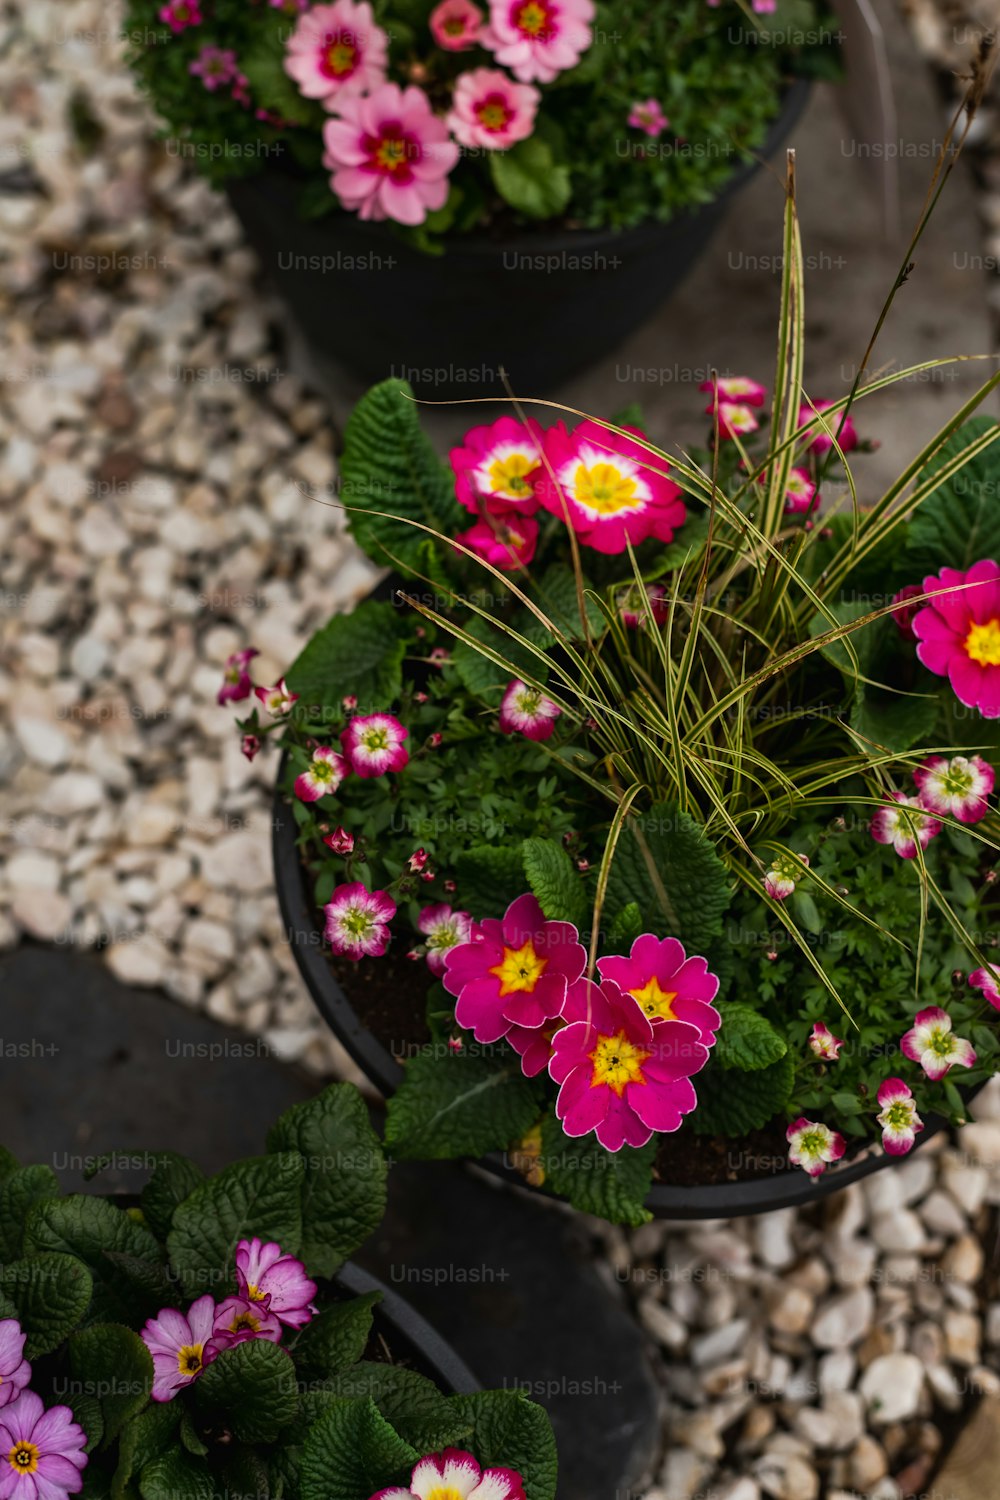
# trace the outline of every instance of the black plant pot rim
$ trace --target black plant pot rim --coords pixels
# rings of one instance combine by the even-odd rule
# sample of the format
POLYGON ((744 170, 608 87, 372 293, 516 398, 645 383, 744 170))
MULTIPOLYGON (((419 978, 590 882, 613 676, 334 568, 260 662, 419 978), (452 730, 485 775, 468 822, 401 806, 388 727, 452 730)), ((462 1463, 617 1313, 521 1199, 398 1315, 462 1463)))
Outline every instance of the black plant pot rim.
MULTIPOLYGON (((631 227, 607 227, 594 230, 561 228, 549 229, 542 223, 536 231, 494 236, 479 232, 441 236, 445 254, 451 257, 465 252, 474 259, 495 257, 499 253, 534 255, 573 252, 591 253, 626 241, 635 247, 671 235, 680 221, 690 220, 706 209, 715 207, 737 193, 758 170, 759 164, 772 156, 803 113, 811 92, 812 80, 797 77, 783 91, 781 108, 769 126, 763 142, 731 174, 707 203, 693 203, 669 220, 650 219, 631 227)), ((362 220, 352 213, 341 211, 337 215, 338 229, 364 240, 379 242, 396 238, 390 225, 385 222, 362 220)))
MULTIPOLYGON (((287 761, 282 755, 274 801, 272 847, 277 893, 282 918, 299 970, 320 1013, 362 1072, 388 1098, 402 1083, 405 1070, 362 1021, 331 968, 327 951, 322 943, 296 842, 296 826, 280 789, 287 761)), ((646 1207, 656 1218, 684 1220, 726 1219, 783 1209, 806 1207, 903 1159, 868 1146, 849 1162, 829 1168, 816 1178, 793 1166, 767 1177, 698 1185, 654 1184, 646 1200, 646 1207)), ((550 1202, 566 1201, 534 1187, 498 1152, 477 1159, 492 1174, 550 1202)), ((913 1149, 917 1149, 950 1125, 943 1117, 931 1116, 913 1149)))

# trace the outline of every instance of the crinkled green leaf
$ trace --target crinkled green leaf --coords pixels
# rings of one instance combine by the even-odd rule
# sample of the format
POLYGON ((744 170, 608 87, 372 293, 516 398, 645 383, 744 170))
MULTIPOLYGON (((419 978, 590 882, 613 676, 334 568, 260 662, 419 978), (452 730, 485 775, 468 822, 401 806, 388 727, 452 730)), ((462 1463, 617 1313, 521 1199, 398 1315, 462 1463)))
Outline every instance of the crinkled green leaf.
POLYGON ((21 1254, 26 1219, 32 1204, 47 1199, 54 1199, 60 1197, 60 1186, 55 1174, 49 1166, 33 1165, 14 1169, 0 1184, 0 1260, 13 1259, 21 1254))
POLYGON ((206 1460, 190 1454, 178 1447, 174 1447, 147 1463, 141 1470, 138 1487, 143 1500, 218 1500, 214 1479, 206 1460))
POLYGON ((162 1261, 163 1251, 149 1231, 120 1208, 105 1199, 80 1195, 70 1195, 65 1198, 37 1201, 30 1211, 24 1237, 24 1252, 26 1257, 45 1251, 62 1252, 76 1257, 86 1265, 93 1279, 92 1317, 105 1322, 131 1321, 133 1312, 129 1288, 123 1285, 116 1268, 104 1252, 111 1251, 155 1262, 162 1261))
POLYGON ((476 847, 458 852, 453 862, 457 891, 456 902, 478 920, 488 917, 502 917, 508 905, 527 890, 521 846, 497 845, 476 847))
POLYGON ((82 1321, 90 1306, 93 1290, 93 1281, 87 1266, 74 1256, 60 1253, 40 1253, 29 1258, 7 1262, 0 1269, 0 1289, 15 1306, 22 1329, 26 1333, 25 1358, 32 1360, 54 1351, 82 1321))
POLYGON ((195 1189, 176 1211, 167 1243, 171 1262, 186 1293, 193 1298, 209 1291, 218 1298, 235 1287, 234 1254, 239 1240, 254 1237, 279 1243, 287 1254, 299 1255, 302 1239, 301 1190, 307 1171, 299 1153, 288 1151, 235 1163, 195 1189))
POLYGON ((544 1173, 544 1185, 547 1190, 565 1199, 580 1211, 593 1214, 610 1222, 638 1226, 650 1220, 651 1215, 644 1205, 652 1184, 652 1172, 658 1141, 655 1136, 647 1146, 639 1149, 624 1147, 617 1153, 608 1152, 592 1135, 580 1138, 567 1137, 554 1113, 548 1113, 542 1123, 542 1146, 539 1165, 544 1173))
POLYGON ((489 153, 491 173, 494 185, 502 198, 514 208, 529 217, 539 219, 552 218, 562 213, 569 201, 572 189, 569 168, 557 160, 549 144, 537 136, 532 136, 507 150, 489 153))
POLYGON ((612 910, 635 902, 641 913, 646 930, 661 936, 679 937, 690 953, 703 953, 710 942, 722 932, 723 917, 732 899, 726 869, 702 826, 673 802, 663 802, 626 821, 612 862, 607 895, 612 910), (670 914, 664 910, 657 891, 653 870, 665 890, 670 914), (653 868, 651 872, 636 828, 645 841, 653 868))
POLYGON ((787 1107, 794 1081, 794 1066, 791 1054, 787 1053, 769 1066, 746 1072, 709 1065, 695 1079, 699 1104, 692 1117, 693 1127, 697 1133, 735 1138, 762 1127, 787 1107))
POLYGON ((155 1169, 141 1192, 141 1207, 150 1228, 159 1239, 165 1240, 171 1226, 174 1211, 206 1178, 198 1165, 186 1157, 171 1151, 157 1152, 155 1169))
POLYGON ((118 1450, 118 1465, 112 1480, 111 1493, 114 1500, 122 1500, 131 1481, 146 1465, 162 1455, 170 1445, 181 1416, 181 1403, 176 1401, 169 1403, 155 1403, 125 1423, 120 1434, 118 1450))
POLYGON ((334 1381, 332 1389, 342 1396, 370 1399, 397 1433, 420 1453, 439 1451, 450 1446, 460 1446, 473 1430, 471 1420, 426 1377, 404 1367, 363 1361, 334 1381))
POLYGON ((586 918, 590 902, 581 876, 564 847, 556 840, 534 837, 525 839, 522 846, 522 855, 524 870, 532 891, 537 898, 546 917, 550 919, 568 921, 579 926, 586 918))
POLYGON ((530 1400, 524 1391, 485 1391, 472 1395, 453 1398, 455 1406, 472 1420, 474 1426, 469 1445, 483 1467, 497 1466, 511 1468, 521 1474, 526 1495, 532 1500, 554 1500, 558 1474, 558 1455, 550 1421, 544 1409, 530 1400))
POLYGON ((509 1047, 488 1048, 469 1041, 461 1053, 439 1052, 436 1048, 416 1055, 407 1062, 404 1081, 389 1102, 386 1129, 386 1144, 391 1154, 404 1158, 443 1159, 480 1155, 507 1147, 523 1136, 538 1117, 540 1095, 536 1083, 524 1077, 519 1058, 509 1047))
POLYGON ((360 1360, 366 1349, 371 1335, 374 1308, 382 1298, 382 1292, 375 1291, 326 1309, 303 1329, 295 1345, 295 1362, 300 1375, 307 1380, 327 1380, 337 1375, 360 1360))
MULTIPOLYGON (((995 442, 941 483, 916 511, 909 526, 907 556, 914 569, 914 582, 921 583, 924 575, 937 574, 942 564, 965 571, 975 562, 989 557, 1000 562, 1000 441, 995 442)), ((1000 427, 992 417, 977 414, 953 433, 920 476, 923 483, 992 428, 1000 440, 1000 427)))
POLYGON ((381 1414, 372 1399, 344 1399, 335 1402, 312 1427, 303 1443, 300 1459, 300 1500, 358 1500, 362 1496, 367 1497, 403 1478, 422 1455, 403 1440, 381 1414))
POLYGON ((361 713, 384 712, 398 698, 402 685, 402 664, 406 652, 405 617, 391 602, 366 600, 347 614, 334 615, 308 642, 287 674, 288 686, 309 704, 337 705, 344 696, 355 695, 361 713))
POLYGON ((153 1365, 151 1356, 139 1334, 119 1324, 97 1324, 74 1333, 68 1344, 70 1370, 76 1386, 85 1395, 95 1397, 100 1403, 103 1422, 103 1441, 109 1442, 116 1437, 126 1423, 147 1405, 153 1380, 153 1365))
POLYGON ((269 1340, 257 1338, 249 1340, 225 1350, 207 1367, 197 1382, 195 1394, 198 1408, 212 1419, 220 1419, 240 1440, 251 1443, 271 1443, 280 1431, 295 1419, 298 1407, 298 1393, 295 1367, 289 1351, 269 1340))
POLYGON ((714 1054, 717 1065, 723 1068, 750 1071, 765 1068, 784 1056, 788 1050, 786 1041, 766 1017, 751 1006, 741 1002, 731 1001, 719 1005, 722 1022, 716 1041, 714 1054))

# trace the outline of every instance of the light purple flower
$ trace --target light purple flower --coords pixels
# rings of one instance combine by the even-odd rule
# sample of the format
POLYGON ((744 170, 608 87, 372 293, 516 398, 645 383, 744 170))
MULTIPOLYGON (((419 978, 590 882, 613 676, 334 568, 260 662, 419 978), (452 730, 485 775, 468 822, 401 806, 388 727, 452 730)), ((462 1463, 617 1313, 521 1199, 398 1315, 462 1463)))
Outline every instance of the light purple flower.
POLYGON ((16 1400, 0 1410, 0 1500, 60 1500, 79 1491, 84 1483, 80 1472, 89 1462, 84 1451, 87 1441, 86 1434, 74 1420, 70 1408, 62 1405, 45 1410, 42 1401, 34 1392, 24 1391, 16 1400))
MULTIPOLYGON (((151 1394, 153 1401, 166 1402, 172 1400, 177 1393, 198 1378, 218 1352, 209 1346, 213 1337, 216 1309, 214 1300, 210 1294, 205 1294, 191 1305, 186 1315, 173 1308, 166 1308, 146 1323, 141 1335, 153 1359, 154 1379, 151 1394)), ((6 1499, 0 1491, 0 1500, 6 1499)), ((46 1495, 40 1500, 50 1500, 46 1495)))
POLYGON ((279 1244, 272 1242, 263 1243, 257 1238, 241 1241, 237 1247, 235 1260, 238 1287, 241 1297, 264 1308, 284 1324, 293 1328, 303 1327, 317 1311, 312 1303, 317 1291, 316 1284, 307 1276, 303 1262, 284 1252, 279 1244))
POLYGON ((16 1319, 0 1320, 0 1409, 16 1400, 31 1378, 31 1366, 22 1358, 26 1337, 16 1319))
POLYGON ((267 1299, 253 1300, 245 1296, 233 1296, 220 1303, 216 1309, 211 1346, 212 1352, 217 1354, 228 1348, 252 1339, 260 1338, 277 1343, 281 1340, 282 1326, 278 1316, 267 1307, 267 1299))

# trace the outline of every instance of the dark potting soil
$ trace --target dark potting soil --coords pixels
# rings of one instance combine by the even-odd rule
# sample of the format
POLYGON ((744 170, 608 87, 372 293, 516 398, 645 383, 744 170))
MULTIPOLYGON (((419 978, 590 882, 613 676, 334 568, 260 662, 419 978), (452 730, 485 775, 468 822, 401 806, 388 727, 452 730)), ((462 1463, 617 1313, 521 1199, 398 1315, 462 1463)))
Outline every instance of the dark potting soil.
MULTIPOLYGON (((425 1017, 427 990, 427 972, 424 963, 390 951, 384 958, 353 961, 329 956, 330 968, 362 1023, 399 1062, 414 1054, 430 1039, 425 1017)), ((783 1121, 779 1118, 737 1140, 696 1134, 688 1125, 673 1135, 663 1138, 653 1170, 658 1181, 677 1186, 693 1186, 765 1178, 787 1169, 787 1144, 783 1121)))

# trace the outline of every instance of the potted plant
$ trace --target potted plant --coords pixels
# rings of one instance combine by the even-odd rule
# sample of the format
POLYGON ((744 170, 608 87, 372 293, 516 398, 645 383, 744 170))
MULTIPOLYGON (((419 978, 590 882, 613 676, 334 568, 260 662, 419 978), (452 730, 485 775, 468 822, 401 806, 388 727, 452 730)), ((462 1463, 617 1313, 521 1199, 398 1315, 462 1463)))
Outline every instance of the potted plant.
POLYGON ((810 0, 688 0, 652 11, 637 0, 534 0, 514 8, 503 0, 341 0, 310 5, 307 0, 128 0, 125 29, 133 65, 169 131, 168 147, 225 187, 258 253, 316 347, 345 361, 369 381, 406 373, 417 389, 466 394, 475 387, 502 394, 499 368, 536 392, 598 358, 644 320, 701 250, 719 215, 723 198, 788 131, 807 97, 807 75, 836 70, 835 32, 810 0))
POLYGON ((546 1415, 519 1392, 483 1392, 451 1351, 402 1300, 345 1260, 381 1222, 387 1164, 359 1094, 347 1085, 336 1085, 284 1114, 269 1132, 267 1152, 205 1179, 194 1163, 168 1151, 145 1156, 152 1172, 137 1202, 61 1193, 50 1167, 17 1165, 5 1152, 0 1158, 0 1444, 14 1474, 5 1491, 21 1500, 70 1496, 210 1497, 230 1493, 353 1500, 426 1494, 431 1479, 461 1495, 527 1500, 555 1495, 555 1448, 546 1415))

